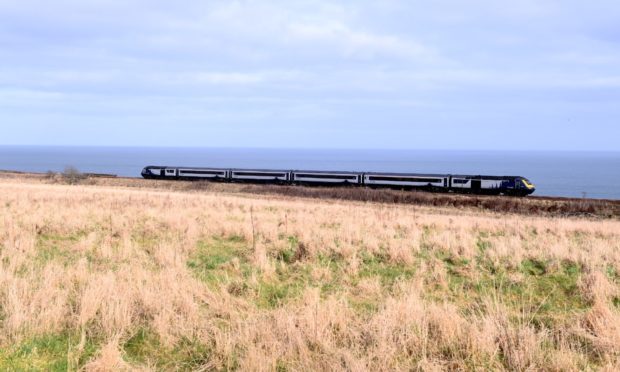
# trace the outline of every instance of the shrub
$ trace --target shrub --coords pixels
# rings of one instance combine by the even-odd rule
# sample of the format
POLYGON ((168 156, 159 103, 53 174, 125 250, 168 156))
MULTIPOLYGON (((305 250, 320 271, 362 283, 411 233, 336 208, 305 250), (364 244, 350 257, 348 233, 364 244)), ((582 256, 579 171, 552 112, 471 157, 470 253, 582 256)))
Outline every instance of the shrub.
POLYGON ((51 170, 48 170, 45 174, 45 179, 50 180, 54 180, 56 178, 57 174, 57 173, 51 170))
POLYGON ((67 166, 62 173, 62 178, 64 182, 71 185, 75 185, 80 183, 88 177, 85 175, 76 168, 72 166, 67 166))

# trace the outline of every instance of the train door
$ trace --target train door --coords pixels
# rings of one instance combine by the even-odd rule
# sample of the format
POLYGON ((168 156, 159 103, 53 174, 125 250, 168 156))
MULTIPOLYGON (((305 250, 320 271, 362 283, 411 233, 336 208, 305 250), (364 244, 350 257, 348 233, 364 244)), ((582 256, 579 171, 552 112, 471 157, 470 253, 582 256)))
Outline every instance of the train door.
POLYGON ((471 182, 471 188, 474 193, 478 193, 480 192, 482 187, 482 183, 481 179, 472 179, 471 182))

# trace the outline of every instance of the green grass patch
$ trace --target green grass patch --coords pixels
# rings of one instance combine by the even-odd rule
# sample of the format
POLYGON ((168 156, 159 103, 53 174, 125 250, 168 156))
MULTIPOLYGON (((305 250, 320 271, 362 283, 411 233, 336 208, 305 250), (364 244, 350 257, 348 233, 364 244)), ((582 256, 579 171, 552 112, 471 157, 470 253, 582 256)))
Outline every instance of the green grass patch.
POLYGON ((296 236, 289 236, 285 238, 287 242, 286 246, 276 252, 275 258, 280 261, 289 264, 293 263, 298 257, 297 253, 299 249, 300 245, 299 240, 296 236))
POLYGON ((300 296, 306 288, 320 288, 323 295, 338 291, 341 287, 339 282, 344 275, 331 275, 332 280, 315 280, 312 276, 312 269, 317 265, 326 265, 332 270, 337 271, 339 266, 321 256, 319 260, 306 261, 305 255, 300 252, 302 245, 295 236, 281 238, 287 242, 284 247, 271 253, 271 258, 275 265, 276 275, 268 278, 261 278, 257 281, 249 281, 253 274, 259 274, 258 269, 252 266, 250 258, 252 250, 244 239, 235 236, 226 238, 216 237, 199 242, 196 250, 187 263, 188 267, 202 280, 215 288, 225 287, 230 294, 248 299, 253 302, 260 308, 272 309, 279 307, 300 296))
POLYGON ((351 306, 357 313, 362 314, 371 315, 369 314, 374 314, 379 311, 380 305, 381 302, 379 298, 373 299, 364 298, 360 298, 352 296, 348 297, 348 301, 351 306))
POLYGON ((614 265, 607 265, 606 268, 605 272, 609 279, 615 282, 620 282, 620 274, 614 265))
POLYGON ((297 283, 288 281, 286 282, 262 282, 259 287, 258 292, 257 306, 264 308, 276 308, 282 305, 289 300, 299 296, 305 286, 301 283, 297 283))
POLYGON ((569 261, 554 263, 531 259, 524 260, 516 267, 508 263, 496 262, 490 265, 490 260, 481 257, 477 262, 475 267, 470 267, 468 272, 472 275, 463 275, 463 266, 471 263, 463 261, 455 262, 448 260, 444 260, 447 269, 449 286, 447 294, 435 293, 433 297, 447 296, 453 301, 462 305, 479 303, 490 296, 494 297, 514 311, 515 315, 524 314, 529 314, 529 320, 536 324, 551 326, 556 322, 563 321, 576 312, 584 311, 589 308, 589 304, 579 291, 578 282, 583 270, 579 265, 569 261))
POLYGON ((136 365, 149 365, 154 367, 158 370, 175 370, 190 371, 198 369, 209 363, 213 359, 212 347, 194 340, 183 338, 178 343, 171 347, 164 346, 160 341, 158 336, 152 331, 145 328, 141 328, 129 339, 122 346, 126 360, 130 363, 136 365))
POLYGON ((37 251, 37 260, 42 263, 46 263, 57 260, 61 262, 65 265, 69 264, 74 256, 72 252, 63 247, 56 245, 47 246, 39 247, 37 251))
POLYGON ((397 264, 389 261, 387 256, 379 254, 364 254, 362 257, 362 265, 359 271, 359 278, 379 277, 382 285, 389 289, 399 280, 404 279, 409 279, 413 277, 415 273, 415 267, 411 265, 397 264))
POLYGON ((290 301, 300 297, 303 292, 309 288, 319 288, 323 297, 343 290, 343 280, 346 278, 343 267, 340 263, 341 259, 327 255, 320 255, 317 259, 310 262, 296 260, 292 263, 287 263, 285 259, 276 261, 276 276, 267 280, 261 280, 257 288, 251 288, 250 291, 253 291, 256 303, 260 308, 275 308, 283 305, 290 301), (325 268, 332 272, 329 278, 314 278, 312 274, 313 269, 319 266, 325 268))
POLYGON ((344 286, 344 282, 348 276, 345 272, 345 263, 342 256, 330 254, 328 255, 318 255, 317 259, 311 265, 320 267, 329 270, 331 273, 331 277, 329 280, 323 279, 315 284, 320 286, 322 294, 326 296, 343 290, 344 286))
POLYGON ((299 263, 291 264, 279 263, 276 268, 276 277, 269 280, 261 280, 255 291, 256 302, 259 307, 264 308, 276 308, 301 295, 306 288, 315 287, 321 285, 313 281, 310 274, 312 266, 299 263))
POLYGON ((88 234, 84 231, 80 231, 67 235, 50 234, 44 233, 38 235, 36 243, 37 253, 36 260, 43 264, 53 261, 58 261, 65 265, 72 263, 76 255, 69 249, 88 234))
POLYGON ((540 276, 544 275, 547 271, 547 263, 539 260, 533 259, 527 259, 522 262, 521 261, 520 270, 523 274, 536 276, 540 276))
POLYGON ((249 275, 251 269, 248 263, 248 256, 251 250, 247 245, 246 241, 236 235, 228 238, 214 237, 212 239, 199 241, 196 250, 187 263, 188 267, 202 280, 211 285, 218 285, 225 284, 232 279, 249 275), (235 258, 239 261, 241 272, 232 268, 230 264, 235 258))
POLYGON ((0 370, 7 371, 43 370, 48 371, 63 371, 79 369, 87 363, 95 354, 98 347, 94 343, 87 341, 82 351, 78 354, 77 346, 80 341, 79 335, 70 335, 63 333, 61 334, 51 334, 28 339, 18 344, 4 348, 0 348, 0 370))

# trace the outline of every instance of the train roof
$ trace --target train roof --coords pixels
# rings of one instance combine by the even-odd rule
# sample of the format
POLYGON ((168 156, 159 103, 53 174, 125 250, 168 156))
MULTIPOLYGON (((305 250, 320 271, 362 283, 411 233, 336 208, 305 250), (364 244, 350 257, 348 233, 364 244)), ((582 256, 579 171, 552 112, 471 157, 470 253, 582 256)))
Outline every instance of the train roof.
POLYGON ((454 178, 482 179, 493 180, 508 180, 520 178, 524 178, 520 176, 501 176, 481 175, 450 175, 454 178))
POLYGON ((421 173, 407 173, 385 172, 363 172, 368 175, 379 176, 399 176, 422 177, 444 177, 467 178, 476 178, 498 180, 512 179, 519 178, 524 178, 519 176, 501 176, 481 175, 477 175, 443 174, 421 173))
POLYGON ((150 165, 146 167, 144 167, 148 169, 151 168, 165 168, 184 169, 205 170, 218 170, 225 171, 230 169, 231 168, 211 167, 200 167, 182 166, 178 166, 154 165, 150 165))
POLYGON ((292 170, 292 172, 297 173, 302 173, 323 174, 334 174, 353 175, 359 175, 364 173, 365 172, 345 171, 335 171, 315 170, 303 170, 295 169, 297 170, 292 170))
POLYGON ((277 172, 284 173, 290 172, 290 170, 276 169, 266 169, 246 168, 227 168, 234 172, 268 172, 273 173, 277 172))
POLYGON ((449 177, 449 174, 443 174, 421 173, 409 173, 389 172, 362 172, 365 174, 375 176, 401 176, 422 177, 449 177))
POLYGON ((481 175, 446 174, 424 173, 389 172, 375 172, 353 171, 316 170, 305 170, 295 169, 291 170, 287 169, 264 169, 242 168, 201 167, 181 166, 160 166, 150 165, 144 168, 170 168, 183 169, 206 170, 228 171, 227 170, 246 172, 286 172, 303 173, 326 174, 357 175, 364 174, 374 176, 391 176, 400 177, 404 176, 409 177, 448 177, 472 179, 502 180, 519 179, 519 178, 528 179, 521 176, 503 176, 481 175))

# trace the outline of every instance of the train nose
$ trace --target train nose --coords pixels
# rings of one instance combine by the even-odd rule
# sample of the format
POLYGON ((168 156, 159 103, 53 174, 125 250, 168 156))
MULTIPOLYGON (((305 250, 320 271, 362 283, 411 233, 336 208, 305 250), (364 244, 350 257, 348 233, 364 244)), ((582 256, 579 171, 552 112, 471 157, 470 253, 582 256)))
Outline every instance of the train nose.
POLYGON ((525 194, 528 195, 529 195, 535 192, 536 190, 536 189, 535 185, 528 180, 523 178, 521 179, 522 185, 523 186, 525 186, 525 194))
POLYGON ((533 184, 529 182, 526 182, 526 186, 528 191, 528 195, 529 195, 533 194, 536 190, 536 186, 533 184))

